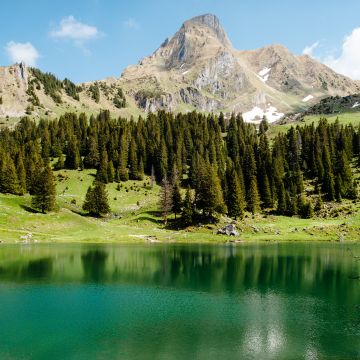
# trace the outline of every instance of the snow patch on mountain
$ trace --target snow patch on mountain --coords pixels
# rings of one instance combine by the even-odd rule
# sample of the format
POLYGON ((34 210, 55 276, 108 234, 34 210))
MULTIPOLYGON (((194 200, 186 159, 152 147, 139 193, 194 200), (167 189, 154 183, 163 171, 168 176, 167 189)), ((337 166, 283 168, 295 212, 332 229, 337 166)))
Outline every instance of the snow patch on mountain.
POLYGON ((247 112, 242 114, 243 118, 245 122, 256 123, 260 123, 260 122, 263 118, 265 116, 268 122, 271 123, 276 121, 283 117, 285 115, 282 113, 278 112, 277 108, 274 107, 269 104, 269 106, 264 110, 257 106, 256 106, 251 110, 247 112))
POLYGON ((352 108, 356 108, 360 106, 360 103, 359 102, 355 102, 355 103, 352 107, 352 108))
POLYGON ((268 81, 270 74, 271 68, 267 68, 267 67, 263 69, 258 73, 258 75, 261 81, 265 82, 264 83, 268 81))
POLYGON ((303 102, 307 102, 313 99, 315 97, 313 95, 309 95, 302 99, 303 102))

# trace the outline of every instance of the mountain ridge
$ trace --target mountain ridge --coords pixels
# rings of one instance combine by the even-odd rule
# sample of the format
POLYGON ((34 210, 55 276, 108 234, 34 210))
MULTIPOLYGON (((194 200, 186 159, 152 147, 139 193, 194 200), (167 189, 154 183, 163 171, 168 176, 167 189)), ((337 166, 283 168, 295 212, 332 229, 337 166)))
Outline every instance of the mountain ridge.
MULTIPOLYGON (((260 121, 265 114, 270 122, 278 120, 283 114, 305 109, 324 97, 331 96, 345 96, 360 92, 359 83, 335 72, 325 65, 306 55, 293 55, 284 45, 276 44, 253 50, 238 50, 234 49, 218 18, 212 14, 204 14, 185 21, 177 32, 165 41, 152 54, 141 59, 138 64, 128 66, 123 72, 120 77, 78 84, 77 88, 79 101, 69 98, 61 85, 58 94, 63 99, 62 103, 54 104, 47 98, 42 86, 33 87, 33 92, 39 99, 45 110, 35 107, 34 112, 42 113, 75 108, 78 111, 89 111, 107 108, 117 115, 126 116, 143 114, 161 109, 175 112, 196 110, 207 112, 242 112, 246 121, 260 121)), ((0 116, 20 116, 29 111, 28 83, 20 87, 18 76, 20 66, 13 65, 11 77, 6 68, 0 68, 0 95, 2 99, 0 106, 0 116), (14 99, 8 95, 9 91, 15 94, 14 99)), ((31 71, 25 70, 28 82, 34 81, 31 71)))

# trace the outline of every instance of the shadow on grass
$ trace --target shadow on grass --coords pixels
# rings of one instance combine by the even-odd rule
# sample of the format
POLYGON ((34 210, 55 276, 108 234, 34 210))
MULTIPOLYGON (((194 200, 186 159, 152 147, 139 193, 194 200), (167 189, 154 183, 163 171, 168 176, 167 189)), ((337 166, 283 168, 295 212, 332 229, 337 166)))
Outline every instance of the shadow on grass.
POLYGON ((31 213, 41 214, 42 212, 29 206, 21 204, 20 207, 24 210, 31 213))
POLYGON ((94 217, 92 216, 88 213, 83 211, 84 210, 73 208, 68 208, 72 213, 85 217, 94 217))
POLYGON ((158 225, 161 225, 163 222, 161 215, 159 211, 148 210, 148 211, 141 212, 140 216, 136 217, 136 220, 139 221, 148 221, 158 225))
POLYGON ((163 220, 161 219, 157 219, 150 217, 144 216, 140 216, 135 219, 138 221, 148 221, 153 223, 159 225, 163 224, 163 220))

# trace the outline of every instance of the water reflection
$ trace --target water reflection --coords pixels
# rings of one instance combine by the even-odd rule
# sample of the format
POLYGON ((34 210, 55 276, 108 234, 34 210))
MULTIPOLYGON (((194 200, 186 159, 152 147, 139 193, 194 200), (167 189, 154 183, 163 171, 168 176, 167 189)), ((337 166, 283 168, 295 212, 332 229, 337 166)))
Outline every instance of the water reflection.
POLYGON ((84 273, 84 281, 91 282, 102 282, 106 280, 106 263, 108 256, 107 252, 101 249, 93 250, 88 251, 81 255, 81 259, 83 267, 84 273))
MULTIPOLYGON (((37 358, 141 358, 216 359, 220 358, 275 359, 359 358, 360 310, 360 282, 349 278, 349 274, 360 273, 360 265, 341 244, 271 244, 242 246, 191 246, 169 245, 144 246, 74 245, 0 246, 0 358, 26 358, 30 352, 37 358), (37 340, 32 339, 36 332, 37 340)), ((360 254, 360 245, 352 245, 354 254, 360 254)))
MULTIPOLYGON (((30 246, 22 253, 17 246, 0 247, 0 281, 25 281, 72 282, 142 284, 158 286, 166 286, 214 292, 226 291, 232 293, 241 292, 247 289, 255 288, 260 292, 266 293, 269 289, 291 293, 297 293, 301 288, 308 293, 313 292, 324 297, 352 297, 352 291, 358 293, 357 282, 354 278, 355 273, 360 273, 360 262, 354 260, 345 247, 330 244, 324 245, 305 244, 275 245, 262 246, 256 245, 239 247, 217 246, 87 246, 60 246, 48 245, 30 246)), ((358 252, 359 246, 354 244, 352 252, 358 252)))
POLYGON ((52 274, 53 264, 53 259, 49 257, 45 258, 43 258, 34 260, 30 260, 27 265, 22 268, 21 273, 21 279, 25 280, 30 279, 43 279, 50 278, 52 274))

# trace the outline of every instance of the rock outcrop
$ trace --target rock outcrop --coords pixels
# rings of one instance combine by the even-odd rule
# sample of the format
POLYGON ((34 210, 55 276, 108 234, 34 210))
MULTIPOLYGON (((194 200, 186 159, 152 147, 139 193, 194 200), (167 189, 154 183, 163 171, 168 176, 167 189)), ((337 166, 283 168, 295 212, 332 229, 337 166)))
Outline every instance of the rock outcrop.
POLYGON ((218 230, 217 233, 222 235, 233 236, 239 236, 239 232, 236 230, 236 226, 233 224, 227 224, 226 226, 218 230))

